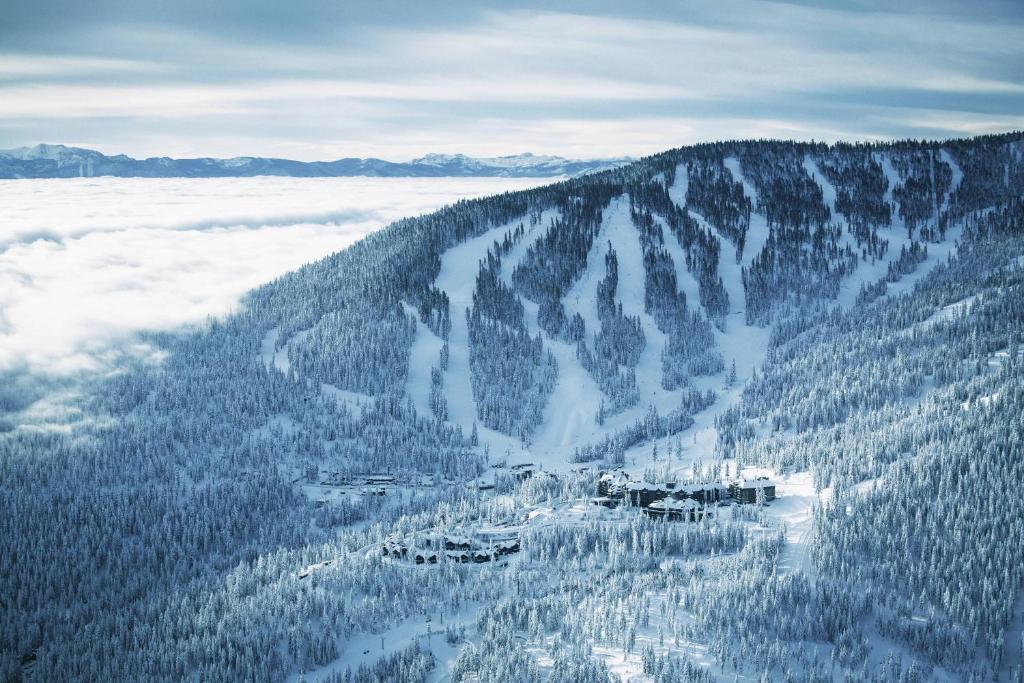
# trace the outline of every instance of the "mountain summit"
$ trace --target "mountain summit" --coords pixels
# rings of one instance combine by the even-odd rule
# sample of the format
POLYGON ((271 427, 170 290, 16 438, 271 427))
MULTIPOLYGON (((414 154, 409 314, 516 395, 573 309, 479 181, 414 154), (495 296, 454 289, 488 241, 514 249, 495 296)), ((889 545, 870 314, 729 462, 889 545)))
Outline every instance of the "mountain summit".
POLYGON ((60 178, 105 176, 128 177, 248 177, 255 176, 334 177, 365 176, 388 177, 440 177, 444 176, 537 177, 572 176, 612 168, 628 162, 629 158, 604 160, 571 160, 556 156, 540 156, 529 153, 491 158, 475 158, 464 155, 431 154, 406 162, 394 162, 373 158, 346 158, 321 162, 305 162, 285 159, 256 157, 212 158, 208 157, 181 159, 158 157, 137 159, 123 155, 106 156, 98 151, 56 144, 40 144, 0 151, 0 178, 60 178))

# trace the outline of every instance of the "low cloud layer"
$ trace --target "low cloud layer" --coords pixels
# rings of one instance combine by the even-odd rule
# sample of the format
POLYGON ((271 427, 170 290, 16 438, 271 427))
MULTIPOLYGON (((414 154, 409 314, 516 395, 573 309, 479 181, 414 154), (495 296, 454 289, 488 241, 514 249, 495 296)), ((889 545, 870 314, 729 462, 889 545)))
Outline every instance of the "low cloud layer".
POLYGON ((246 291, 292 269, 344 247, 397 218, 429 211, 458 199, 525 187, 549 181, 484 178, 450 179, 290 179, 268 178, 228 179, 122 179, 105 178, 47 181, 0 181, 0 343, 0 375, 66 376, 81 371, 103 371, 118 354, 144 355, 149 351, 134 338, 137 331, 172 329, 229 312, 246 291))

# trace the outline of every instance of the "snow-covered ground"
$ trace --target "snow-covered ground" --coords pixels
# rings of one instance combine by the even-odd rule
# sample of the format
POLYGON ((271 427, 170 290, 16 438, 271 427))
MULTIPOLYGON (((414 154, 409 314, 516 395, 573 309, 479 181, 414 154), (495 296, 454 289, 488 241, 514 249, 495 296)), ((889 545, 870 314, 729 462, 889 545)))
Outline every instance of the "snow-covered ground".
MULTIPOLYGON (((259 359, 266 367, 275 369, 280 372, 287 375, 290 370, 290 361, 288 355, 289 345, 294 342, 301 342, 309 333, 308 329, 296 333, 286 340, 280 340, 280 328, 272 328, 264 337, 261 343, 259 359)), ((356 416, 360 415, 363 407, 372 403, 374 398, 369 395, 342 389, 325 383, 321 385, 321 394, 326 397, 340 404, 348 406, 356 416)))
POLYGON ((308 334, 308 330, 300 331, 284 341, 280 337, 280 329, 275 327, 267 333, 261 343, 260 361, 269 368, 274 368, 284 374, 288 374, 290 367, 290 361, 288 355, 289 344, 293 342, 301 342, 308 334))
MULTIPOLYGON (((624 315, 639 318, 646 342, 636 367, 636 381, 640 396, 637 406, 607 421, 611 426, 633 422, 653 404, 662 415, 678 406, 678 392, 667 391, 661 387, 662 372, 661 355, 667 341, 667 336, 659 330, 654 320, 645 310, 645 271, 638 230, 631 220, 629 200, 626 195, 613 200, 603 214, 603 223, 606 227, 603 237, 611 244, 617 255, 619 276, 615 301, 621 303, 624 315)), ((600 243, 601 250, 606 251, 607 243, 600 243)))
MULTIPOLYGON (((444 252, 441 257, 441 269, 434 285, 449 294, 451 329, 449 336, 449 364, 444 376, 444 392, 448 405, 449 421, 461 426, 467 436, 478 419, 472 389, 469 356, 468 328, 465 313, 470 306, 480 263, 494 242, 503 239, 504 235, 517 227, 525 219, 516 219, 506 224, 497 226, 444 252)), ((477 423, 480 444, 489 448, 492 455, 500 457, 507 453, 511 459, 523 459, 525 452, 522 442, 518 439, 487 428, 477 423)))
MULTIPOLYGON (((557 383, 548 402, 544 421, 533 434, 529 448, 531 461, 547 469, 556 469, 566 464, 574 446, 590 441, 600 432, 595 418, 601 402, 601 392, 595 381, 577 360, 575 346, 549 336, 539 329, 537 322, 537 304, 521 297, 526 314, 526 324, 531 335, 541 334, 546 348, 552 353, 558 365, 557 383)), ((544 213, 538 225, 530 230, 502 261, 502 278, 510 286, 512 273, 532 245, 544 235, 550 222, 558 215, 550 211, 544 213)), ((577 283, 591 280, 591 266, 604 265, 597 249, 592 249, 588 262, 588 269, 577 283)), ((590 333, 595 329, 588 320, 587 329, 590 333)), ((573 310, 567 307, 567 314, 571 315, 573 310)), ((596 298, 596 278, 593 283, 596 298)), ((572 293, 564 299, 571 300, 572 293)), ((592 314, 596 317, 596 307, 592 314)))
MULTIPOLYGON (((697 458, 708 460, 713 453, 718 434, 714 422, 715 417, 739 399, 743 386, 766 356, 770 331, 767 327, 746 325, 745 297, 741 273, 764 247, 768 237, 768 227, 765 217, 752 212, 744 252, 738 264, 735 245, 697 213, 688 209, 689 214, 704 228, 709 229, 719 237, 720 251, 718 270, 729 298, 730 306, 723 330, 715 330, 716 344, 724 359, 727 371, 735 361, 738 381, 731 387, 725 387, 725 372, 709 377, 692 378, 692 384, 702 390, 712 389, 718 397, 710 407, 694 416, 695 424, 677 437, 670 437, 658 446, 660 452, 678 438, 686 449, 679 462, 684 467, 697 458)), ((684 208, 688 178, 686 166, 681 164, 677 169, 675 183, 669 190, 669 195, 677 205, 684 208)), ((726 165, 737 180, 741 181, 749 198, 756 205, 756 190, 744 178, 738 160, 726 159, 726 165)), ((699 297, 693 275, 687 272, 680 279, 689 304, 699 307, 699 297)), ((681 247, 670 233, 665 236, 678 271, 686 269, 681 247)))
POLYGON ((288 677, 288 683, 315 683, 329 680, 336 675, 343 675, 349 667, 354 672, 361 666, 372 666, 381 658, 402 651, 417 641, 436 658, 436 666, 427 679, 432 682, 446 681, 459 651, 467 642, 462 641, 451 644, 446 641, 445 627, 470 629, 480 604, 467 604, 457 612, 431 615, 422 615, 402 621, 397 625, 380 633, 356 633, 348 640, 338 658, 323 667, 301 674, 296 673, 288 677))
POLYGON ((433 368, 440 367, 440 353, 443 346, 443 340, 435 335, 426 325, 419 321, 418 314, 414 308, 403 302, 403 307, 406 313, 417 320, 416 333, 410 353, 409 365, 405 389, 406 395, 410 397, 418 414, 422 416, 432 416, 429 399, 431 388, 431 373, 433 368))
MULTIPOLYGON (((786 545, 779 559, 778 570, 781 575, 798 570, 813 577, 813 568, 809 559, 809 548, 813 523, 814 505, 827 501, 830 496, 830 491, 815 492, 810 472, 801 472, 792 475, 775 478, 777 499, 766 507, 766 515, 784 526, 786 530, 786 545)), ((769 476, 773 473, 763 472, 769 476)))

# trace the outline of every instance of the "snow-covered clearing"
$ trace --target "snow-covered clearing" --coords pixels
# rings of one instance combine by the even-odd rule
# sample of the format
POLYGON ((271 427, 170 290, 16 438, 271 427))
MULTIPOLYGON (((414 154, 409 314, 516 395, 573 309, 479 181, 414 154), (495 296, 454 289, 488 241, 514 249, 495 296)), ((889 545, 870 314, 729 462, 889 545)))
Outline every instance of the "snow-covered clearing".
POLYGON ((266 334, 261 342, 260 361, 268 368, 272 367, 284 374, 288 374, 290 367, 290 362, 288 356, 288 344, 292 341, 300 341, 308 335, 308 331, 297 332, 291 339, 280 341, 280 328, 275 327, 266 334))
POLYGON ((374 634, 360 633, 354 634, 346 643, 338 658, 323 667, 307 672, 293 674, 286 680, 290 683, 328 681, 336 674, 343 675, 348 667, 354 672, 361 666, 372 666, 380 659, 401 651, 418 641, 424 649, 433 653, 437 665, 428 677, 429 681, 446 681, 460 649, 466 642, 448 643, 445 636, 446 627, 458 628, 471 626, 481 605, 474 603, 463 606, 458 612, 418 616, 407 619, 381 633, 374 634))
POLYGON ((980 295, 975 294, 943 307, 923 321, 914 325, 913 329, 919 332, 926 331, 938 323, 950 321, 956 318, 957 316, 968 312, 972 304, 978 299, 980 295))
POLYGON ((325 383, 321 385, 321 394, 325 397, 348 407, 357 418, 362 414, 363 407, 371 405, 375 399, 370 395, 338 388, 333 385, 325 383))
POLYGON ((427 326, 418 320, 418 312, 403 301, 404 312, 417 320, 416 332, 410 354, 405 393, 411 399, 418 414, 425 417, 432 416, 429 399, 431 390, 431 372, 433 368, 440 367, 440 353, 443 346, 443 340, 435 335, 427 326))
POLYGON ((830 495, 830 491, 824 491, 819 494, 815 492, 810 472, 802 472, 775 479, 777 498, 766 507, 767 516, 786 526, 786 544, 779 559, 778 570, 781 575, 794 571, 800 571, 809 576, 813 576, 813 568, 809 559, 809 550, 815 504, 826 501, 830 495))
MULTIPOLYGON (((290 362, 288 356, 289 345, 294 342, 301 342, 309 335, 309 330, 304 330, 296 333, 289 339, 282 342, 280 338, 280 328, 273 328, 266 334, 261 342, 261 347, 259 359, 266 367, 275 369, 283 374, 287 375, 290 370, 290 362)), ((367 394, 345 390, 326 383, 321 385, 321 395, 340 404, 348 406, 357 417, 361 414, 363 406, 371 404, 375 398, 367 394)))

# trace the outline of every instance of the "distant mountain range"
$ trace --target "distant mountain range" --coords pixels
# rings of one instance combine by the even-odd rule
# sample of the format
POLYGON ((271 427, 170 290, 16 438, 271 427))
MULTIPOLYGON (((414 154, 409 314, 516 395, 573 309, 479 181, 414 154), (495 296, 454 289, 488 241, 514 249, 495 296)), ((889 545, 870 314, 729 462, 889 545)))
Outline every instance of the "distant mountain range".
POLYGON ((572 176, 610 168, 629 162, 629 158, 602 160, 571 160, 556 156, 539 156, 528 153, 492 158, 475 158, 462 155, 431 154, 406 162, 394 162, 373 158, 344 158, 332 161, 306 162, 285 159, 254 157, 177 159, 166 157, 137 159, 123 155, 108 156, 94 150, 58 145, 41 144, 34 146, 0 151, 0 178, 60 178, 105 176, 128 177, 243 177, 256 176, 329 177, 364 176, 387 177, 450 177, 454 176, 539 177, 572 176))

